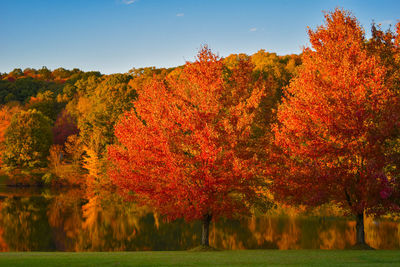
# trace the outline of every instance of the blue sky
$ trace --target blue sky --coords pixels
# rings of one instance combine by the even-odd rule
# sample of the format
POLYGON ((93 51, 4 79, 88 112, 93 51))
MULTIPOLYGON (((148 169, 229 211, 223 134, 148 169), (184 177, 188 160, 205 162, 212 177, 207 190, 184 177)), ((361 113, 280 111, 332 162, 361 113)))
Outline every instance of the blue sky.
POLYGON ((323 10, 331 11, 336 7, 342 7, 351 11, 357 17, 368 33, 372 20, 386 27, 390 24, 394 25, 400 17, 400 1, 388 0, 373 1, 367 0, 354 1, 278 0, 135 0, 0 0, 0 72, 8 72, 16 68, 40 68, 45 65, 50 69, 61 67, 71 69, 76 67, 86 71, 91 70, 98 70, 104 73, 126 72, 133 67, 170 67, 184 64, 186 60, 192 61, 201 44, 208 44, 212 50, 222 56, 237 53, 252 54, 262 49, 282 55, 301 52, 302 47, 307 44, 306 26, 314 28, 323 22, 323 10))

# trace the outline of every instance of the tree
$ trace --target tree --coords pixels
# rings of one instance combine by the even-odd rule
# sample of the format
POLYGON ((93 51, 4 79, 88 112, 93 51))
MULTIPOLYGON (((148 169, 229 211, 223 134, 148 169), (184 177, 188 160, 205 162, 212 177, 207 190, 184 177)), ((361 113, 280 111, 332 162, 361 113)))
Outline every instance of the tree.
POLYGON ((46 90, 48 91, 46 91, 42 93, 38 93, 36 97, 31 97, 30 102, 26 104, 27 109, 35 109, 39 111, 44 115, 48 117, 53 122, 56 120, 64 105, 63 103, 58 103, 56 100, 52 91, 46 90))
POLYGON ((19 105, 15 105, 11 106, 5 105, 6 106, 2 106, 0 110, 0 143, 3 143, 5 139, 5 133, 11 122, 11 119, 13 115, 21 111, 21 107, 19 105))
MULTIPOLYGON (((3 106, 0 110, 0 155, 3 153, 4 149, 5 134, 7 129, 10 125, 12 116, 17 113, 21 110, 20 106, 16 105, 14 106, 3 106)), ((2 162, 0 157, 0 159, 0 165, 2 162)))
POLYGON ((114 126, 120 116, 126 111, 131 109, 133 105, 131 101, 136 97, 136 90, 127 84, 132 77, 124 74, 114 74, 105 76, 100 79, 89 79, 87 83, 91 86, 87 88, 87 93, 79 98, 76 106, 78 127, 80 131, 80 136, 83 142, 87 147, 95 152, 99 156, 103 154, 107 146, 114 142, 114 126))
POLYGON ((52 133, 50 120, 40 112, 36 110, 29 110, 27 111, 22 111, 16 114, 12 117, 11 122, 5 133, 5 142, 4 140, 5 149, 3 155, 3 161, 8 167, 31 168, 41 167, 46 163, 46 159, 49 153, 49 149, 52 143, 52 133))
POLYGON ((52 74, 50 70, 45 66, 42 67, 42 68, 38 70, 38 73, 39 79, 46 80, 50 80, 52 78, 52 74))
POLYGON ((202 234, 202 246, 209 246, 209 225, 212 219, 247 212, 251 202, 257 197, 256 191, 259 181, 252 167, 255 161, 251 154, 247 153, 244 140, 249 136, 254 115, 264 91, 263 82, 252 76, 253 66, 249 60, 241 60, 236 67, 229 71, 224 68, 222 60, 205 47, 199 52, 196 62, 188 62, 182 70, 174 72, 166 79, 154 79, 151 83, 144 86, 132 110, 126 113, 116 126, 115 134, 120 144, 109 147, 109 156, 115 167, 110 173, 112 179, 128 199, 152 206, 170 219, 181 218, 188 220, 201 219, 203 223, 202 234))
POLYGON ((347 11, 338 9, 325 15, 326 24, 308 32, 312 48, 304 48, 303 65, 284 93, 285 97, 277 112, 278 122, 275 128, 276 143, 287 157, 284 167, 284 175, 274 177, 276 196, 284 197, 291 202, 315 205, 329 201, 335 202, 356 216, 357 244, 365 247, 364 228, 364 214, 379 215, 400 208, 394 202, 399 193, 399 180, 385 172, 385 166, 390 160, 385 152, 385 142, 391 137, 397 126, 398 116, 396 95, 385 83, 386 69, 378 58, 366 50, 364 33, 356 19, 347 11))
POLYGON ((79 132, 76 124, 76 120, 65 110, 64 110, 60 113, 59 113, 54 125, 52 129, 54 138, 54 144, 56 144, 64 146, 65 142, 66 142, 68 137, 72 135, 75 135, 79 132))
MULTIPOLYGON (((372 24, 372 37, 367 43, 367 48, 370 53, 378 57, 386 69, 386 74, 384 78, 384 82, 393 93, 398 96, 400 95, 400 21, 395 28, 395 33, 390 28, 385 31, 382 30, 379 25, 372 24)), ((396 131, 389 140, 386 141, 385 152, 389 161, 387 163, 385 170, 386 174, 391 177, 395 177, 395 179, 399 179, 400 175, 400 127, 396 127, 396 131)), ((393 109, 396 111, 395 115, 399 116, 398 111, 400 110, 399 106, 393 109)), ((399 197, 396 204, 400 205, 400 199, 399 197)), ((397 105, 399 105, 398 101, 397 105)))

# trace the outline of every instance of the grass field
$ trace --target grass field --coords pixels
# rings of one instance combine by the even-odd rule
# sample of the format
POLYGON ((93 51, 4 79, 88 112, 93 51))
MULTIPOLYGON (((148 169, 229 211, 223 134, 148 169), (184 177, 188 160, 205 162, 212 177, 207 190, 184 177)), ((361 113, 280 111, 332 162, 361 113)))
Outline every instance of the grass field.
POLYGON ((193 252, 182 251, 178 252, 89 252, 82 253, 54 252, 20 252, 0 253, 0 266, 27 266, 31 267, 40 266, 55 266, 59 267, 68 266, 167 266, 273 266, 286 265, 311 266, 400 266, 400 251, 393 250, 379 251, 331 250, 289 250, 285 251, 273 250, 244 250, 240 251, 193 252))

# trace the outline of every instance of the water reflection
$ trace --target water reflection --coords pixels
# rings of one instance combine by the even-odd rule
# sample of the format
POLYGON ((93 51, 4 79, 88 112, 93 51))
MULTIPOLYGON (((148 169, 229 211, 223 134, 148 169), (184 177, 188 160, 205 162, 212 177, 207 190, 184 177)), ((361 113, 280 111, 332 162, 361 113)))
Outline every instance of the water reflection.
MULTIPOLYGON (((200 222, 187 223, 182 220, 167 222, 146 208, 122 201, 117 195, 110 193, 106 196, 85 198, 81 190, 73 190, 53 192, 49 191, 22 190, 3 188, 0 193, 0 251, 104 251, 127 250, 184 250, 194 247, 200 243, 200 222)), ((210 242, 212 246, 223 249, 340 249, 351 247, 355 242, 355 221, 340 218, 273 215, 265 215, 241 220, 222 219, 212 224, 210 234, 210 242)), ((380 249, 400 249, 400 223, 385 221, 375 222, 371 219, 366 219, 366 240, 373 247, 380 249)))

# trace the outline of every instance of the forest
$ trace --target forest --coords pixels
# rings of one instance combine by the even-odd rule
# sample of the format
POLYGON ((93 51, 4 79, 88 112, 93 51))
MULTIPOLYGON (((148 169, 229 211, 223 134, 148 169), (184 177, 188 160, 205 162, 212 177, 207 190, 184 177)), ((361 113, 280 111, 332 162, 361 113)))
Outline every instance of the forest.
POLYGON ((13 187, 40 186, 58 188, 68 187, 79 188, 87 195, 99 197, 111 191, 128 201, 151 207, 168 220, 202 221, 202 246, 209 247, 210 223, 220 218, 240 217, 263 212, 273 207, 286 206, 310 209, 326 204, 337 207, 356 219, 356 246, 366 248, 364 225, 365 217, 398 216, 400 205, 400 23, 384 31, 379 24, 372 24, 369 39, 355 17, 348 11, 337 9, 325 14, 324 25, 308 30, 310 46, 298 55, 278 55, 262 49, 252 55, 232 54, 223 58, 206 45, 202 46, 194 60, 173 68, 133 68, 126 73, 106 75, 95 71, 85 72, 78 69, 15 69, 8 73, 0 73, 0 147, 1 181, 13 187))

